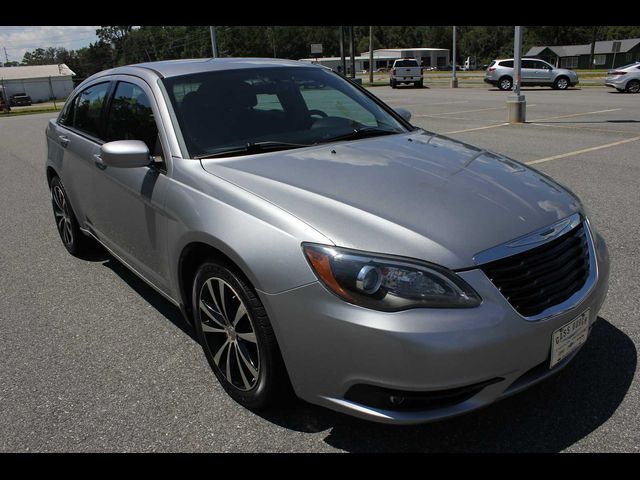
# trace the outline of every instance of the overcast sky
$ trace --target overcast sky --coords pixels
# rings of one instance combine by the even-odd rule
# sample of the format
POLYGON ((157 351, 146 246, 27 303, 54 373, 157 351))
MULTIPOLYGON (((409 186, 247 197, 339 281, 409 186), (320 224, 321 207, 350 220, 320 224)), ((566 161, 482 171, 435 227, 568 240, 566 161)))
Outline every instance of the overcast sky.
POLYGON ((63 47, 67 49, 77 49, 97 41, 96 30, 100 26, 0 26, 0 61, 5 62, 5 47, 9 61, 22 61, 25 52, 33 50, 40 47, 44 48, 51 47, 63 47))

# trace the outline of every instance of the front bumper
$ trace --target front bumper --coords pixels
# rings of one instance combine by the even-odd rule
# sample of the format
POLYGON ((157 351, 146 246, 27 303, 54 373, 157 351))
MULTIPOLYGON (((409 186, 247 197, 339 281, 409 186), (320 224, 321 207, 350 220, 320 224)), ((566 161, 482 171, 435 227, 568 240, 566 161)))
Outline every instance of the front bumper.
POLYGON ((365 419, 394 424, 415 424, 451 417, 485 406, 497 400, 520 391, 557 372, 575 356, 575 352, 551 370, 548 369, 552 332, 589 308, 592 325, 608 291, 609 261, 605 242, 600 238, 596 244, 597 278, 592 289, 568 311, 553 317, 534 322, 525 320, 513 309, 480 269, 458 273, 484 298, 480 307, 469 309, 416 309, 392 313, 375 311, 348 304, 329 292, 317 282, 275 295, 259 294, 270 316, 293 387, 297 395, 304 400, 365 419), (351 387, 362 385, 406 392, 432 392, 449 391, 487 382, 479 391, 457 403, 422 409, 383 408, 344 398, 351 387))

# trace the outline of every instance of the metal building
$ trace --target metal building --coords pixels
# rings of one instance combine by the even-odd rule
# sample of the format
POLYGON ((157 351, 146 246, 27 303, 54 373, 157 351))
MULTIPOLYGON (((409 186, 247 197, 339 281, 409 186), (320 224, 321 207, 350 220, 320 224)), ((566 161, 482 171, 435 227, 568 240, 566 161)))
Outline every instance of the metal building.
MULTIPOLYGON (((443 70, 449 66, 449 49, 427 48, 410 48, 404 49, 398 48, 396 49, 378 49, 373 51, 374 55, 374 70, 383 69, 387 69, 392 66, 395 59, 408 58, 415 58, 421 66, 428 67, 436 67, 443 70)), ((317 58, 305 58, 299 60, 320 64, 338 71, 341 63, 341 57, 319 57, 317 58)), ((367 51, 358 56, 354 56, 356 72, 369 71, 369 52, 367 51)), ((350 57, 346 55, 347 69, 350 69, 350 57)))
POLYGON ((4 67, 0 67, 0 86, 4 86, 4 93, 8 97, 16 93, 25 93, 31 97, 33 102, 41 102, 50 100, 52 98, 60 99, 65 98, 71 93, 74 87, 72 77, 76 74, 65 64, 55 64, 53 65, 42 65, 26 66, 4 67))

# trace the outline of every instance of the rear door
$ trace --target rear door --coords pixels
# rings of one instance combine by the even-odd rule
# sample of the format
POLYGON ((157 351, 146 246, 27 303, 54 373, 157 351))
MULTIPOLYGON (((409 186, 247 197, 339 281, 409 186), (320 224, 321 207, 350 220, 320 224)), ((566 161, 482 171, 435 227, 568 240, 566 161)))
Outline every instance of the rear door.
POLYGON ((92 221, 94 210, 93 206, 94 200, 91 184, 95 169, 94 156, 100 152, 100 148, 103 143, 102 132, 104 109, 109 91, 112 85, 109 80, 103 80, 86 87, 75 96, 65 108, 54 127, 48 141, 55 143, 54 147, 62 157, 60 175, 77 218, 81 226, 86 228, 92 221))
POLYGON ((522 84, 536 83, 536 72, 534 62, 531 60, 522 60, 521 65, 521 78, 522 84))

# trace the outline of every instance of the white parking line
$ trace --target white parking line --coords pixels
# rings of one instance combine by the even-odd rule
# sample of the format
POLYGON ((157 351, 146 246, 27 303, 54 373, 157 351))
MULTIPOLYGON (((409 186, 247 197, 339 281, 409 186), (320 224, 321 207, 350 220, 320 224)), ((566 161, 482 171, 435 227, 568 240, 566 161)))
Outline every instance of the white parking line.
POLYGON ((558 116, 549 117, 531 120, 526 123, 541 122, 548 120, 566 118, 574 117, 579 116, 596 114, 601 113, 605 113, 622 110, 620 107, 615 109, 602 110, 600 111, 586 112, 573 114, 558 116))
POLYGON ((453 131, 443 132, 441 133, 444 135, 460 133, 487 129, 505 126, 509 125, 509 123, 506 122, 492 125, 467 129, 453 131))
POLYGON ((611 147, 623 144, 640 140, 640 136, 636 136, 631 138, 603 145, 588 148, 566 153, 553 156, 531 161, 525 162, 525 164, 530 165, 537 164, 559 159, 577 155, 611 147))

